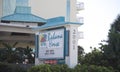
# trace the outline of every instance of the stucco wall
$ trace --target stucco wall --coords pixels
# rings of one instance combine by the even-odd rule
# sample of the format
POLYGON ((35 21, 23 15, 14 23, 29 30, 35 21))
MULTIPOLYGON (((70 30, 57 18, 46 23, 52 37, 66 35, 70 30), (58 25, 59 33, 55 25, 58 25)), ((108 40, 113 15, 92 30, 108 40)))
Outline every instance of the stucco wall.
POLYGON ((0 0, 0 19, 2 15, 2 0, 0 0))
MULTIPOLYGON (((63 17, 67 18, 67 12, 68 14, 67 9, 68 5, 67 4, 67 0, 30 0, 30 6, 32 7, 31 10, 32 8, 32 13, 33 13, 40 16, 44 18, 50 18, 60 16, 65 16, 63 17)), ((76 9, 77 11, 76 6, 76 0, 70 0, 70 14, 69 12, 70 17, 70 21, 76 22, 76 14, 77 13, 76 9)))
POLYGON ((44 18, 50 18, 60 16, 65 16, 66 14, 66 0, 30 0, 31 2, 30 1, 30 5, 32 8, 32 12, 35 14, 40 16, 44 18))
POLYGON ((44 18, 50 18, 60 16, 65 16, 66 12, 66 0, 31 0, 30 4, 32 8, 32 12, 35 14, 40 16, 44 18))

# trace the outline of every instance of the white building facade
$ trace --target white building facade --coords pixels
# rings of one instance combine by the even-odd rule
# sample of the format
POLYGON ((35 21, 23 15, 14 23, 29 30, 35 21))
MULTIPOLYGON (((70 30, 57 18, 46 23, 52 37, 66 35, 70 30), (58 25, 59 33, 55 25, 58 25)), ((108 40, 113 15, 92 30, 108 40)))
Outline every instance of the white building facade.
MULTIPOLYGON (((4 33, 5 32, 14 32, 31 34, 36 36, 36 39, 34 40, 36 45, 35 44, 36 53, 35 64, 53 63, 57 63, 57 62, 66 64, 70 67, 72 68, 76 66, 78 62, 78 51, 77 44, 79 37, 78 27, 82 25, 83 24, 77 21, 76 13, 78 13, 76 3, 78 2, 75 0, 41 0, 0 0, 0 9, 2 9, 0 13, 1 18, 1 22, 8 22, 6 23, 0 23, 0 32, 4 33), (42 42, 40 42, 41 34, 45 34, 47 35, 52 34, 53 36, 51 39, 53 48, 50 50, 48 45, 49 43, 49 39, 46 39, 47 41, 44 48, 47 48, 44 50, 42 50, 41 46, 40 46, 42 42), (62 53, 59 53, 58 49, 57 48, 59 47, 62 53), (56 42, 58 37, 58 39, 62 39, 64 40, 58 40, 57 44, 56 42), (48 57, 43 54, 47 54, 48 53, 48 57), (54 37, 54 35, 57 35, 57 37, 54 37), (49 54, 53 54, 51 55, 49 55, 49 54), (61 33, 56 33, 59 32, 61 33), (60 43, 58 42, 60 41, 60 43), (59 35, 60 34, 62 35, 59 35)), ((28 41, 30 41, 29 38, 28 41)), ((32 35, 32 37, 31 40, 33 37, 32 35)), ((23 39, 24 41, 24 38, 23 39)))

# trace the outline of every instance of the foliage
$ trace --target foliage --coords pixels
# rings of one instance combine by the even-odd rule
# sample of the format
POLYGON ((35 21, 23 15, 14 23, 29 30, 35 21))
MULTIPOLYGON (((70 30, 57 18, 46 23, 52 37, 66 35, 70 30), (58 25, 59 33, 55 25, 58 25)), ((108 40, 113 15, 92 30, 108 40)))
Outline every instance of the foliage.
POLYGON ((107 47, 105 47, 103 48, 104 54, 106 58, 109 63, 109 65, 115 68, 115 69, 119 69, 120 72, 119 63, 120 65, 120 16, 118 16, 118 17, 115 21, 111 26, 111 28, 109 32, 108 39, 108 43, 107 47))
POLYGON ((3 49, 1 49, 0 55, 1 61, 7 62, 10 63, 14 63, 15 60, 16 62, 16 55, 14 51, 11 49, 14 48, 18 43, 17 42, 15 43, 12 45, 11 45, 7 43, 3 43, 3 44, 5 48, 3 49))
POLYGON ((0 51, 0 62, 14 63, 24 63, 22 62, 26 60, 24 59, 28 59, 29 62, 27 63, 34 63, 34 58, 35 60, 34 56, 34 52, 33 54, 32 49, 27 46, 27 48, 23 48, 19 47, 20 48, 15 48, 15 47, 17 44, 17 42, 15 43, 12 45, 11 45, 7 43, 3 43, 3 44, 5 48, 1 48, 0 51))
POLYGON ((0 72, 27 72, 27 70, 17 65, 8 64, 6 63, 1 63, 0 61, 0 72))
POLYGON ((33 54, 32 49, 27 46, 27 48, 25 48, 24 53, 24 55, 27 57, 25 58, 29 60, 29 63, 34 63, 35 56, 31 56, 35 54, 34 53, 33 54))
POLYGON ((112 24, 108 34, 108 40, 103 42, 105 42, 105 44, 100 43, 100 47, 98 48, 93 48, 92 52, 88 53, 81 57, 81 55, 79 59, 79 60, 82 65, 85 65, 83 64, 88 65, 93 65, 102 66, 109 67, 109 66, 113 67, 116 71, 117 72, 118 69, 118 72, 120 72, 120 16, 118 16, 118 17, 113 24, 112 24))
POLYGON ((92 65, 96 65, 101 66, 99 65, 104 66, 102 65, 107 66, 104 64, 107 64, 107 62, 104 57, 102 51, 96 48, 93 48, 92 52, 85 54, 84 57, 82 57, 81 61, 80 59, 81 63, 80 61, 81 64, 92 65))
POLYGON ((10 66, 6 65, 8 64, 0 63, 0 72, 11 72, 10 66))
POLYGON ((114 72, 113 68, 109 67, 100 66, 92 65, 78 65, 74 68, 70 68, 66 65, 41 65, 37 66, 33 66, 30 70, 29 68, 28 72, 114 72))
POLYGON ((81 56, 85 53, 83 47, 79 46, 78 47, 78 55, 81 56))
POLYGON ((109 67, 100 66, 94 65, 87 65, 83 64, 85 65, 78 65, 75 67, 75 71, 73 72, 114 72, 113 68, 109 67))
POLYGON ((30 70, 29 68, 28 72, 71 72, 69 71, 73 69, 68 68, 68 66, 63 64, 64 65, 54 65, 42 64, 44 65, 33 66, 30 70))
POLYGON ((84 55, 85 53, 83 47, 79 46, 78 47, 78 63, 81 63, 84 59, 84 55))
MULTIPOLYGON (((74 68, 70 68, 66 65, 52 65, 44 64, 42 65, 34 66, 30 68, 27 72, 115 72, 112 67, 108 67, 93 65, 78 65, 74 68)), ((26 72, 26 70, 25 69, 15 65, 15 66, 9 64, 5 64, 1 65, 0 63, 0 72, 26 72)))

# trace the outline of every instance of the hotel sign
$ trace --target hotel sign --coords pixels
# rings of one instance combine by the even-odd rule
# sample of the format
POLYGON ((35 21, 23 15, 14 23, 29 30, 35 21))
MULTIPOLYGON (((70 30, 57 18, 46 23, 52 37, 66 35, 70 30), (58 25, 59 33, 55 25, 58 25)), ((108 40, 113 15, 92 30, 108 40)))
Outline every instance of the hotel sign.
POLYGON ((39 34, 39 58, 42 59, 63 59, 64 57, 64 28, 62 28, 60 29, 50 30, 42 32, 39 34))

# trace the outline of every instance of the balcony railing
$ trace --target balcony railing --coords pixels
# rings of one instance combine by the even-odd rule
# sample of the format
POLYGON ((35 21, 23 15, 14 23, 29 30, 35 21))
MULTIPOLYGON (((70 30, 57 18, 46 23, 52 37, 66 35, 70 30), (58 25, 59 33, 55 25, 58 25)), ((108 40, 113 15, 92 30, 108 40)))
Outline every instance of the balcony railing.
POLYGON ((77 17, 77 22, 82 23, 84 23, 84 18, 82 17, 77 17))
POLYGON ((83 10, 84 8, 84 2, 77 2, 76 7, 77 5, 77 11, 83 10))
POLYGON ((83 39, 84 37, 84 33, 81 31, 79 31, 78 34, 78 39, 83 39))

